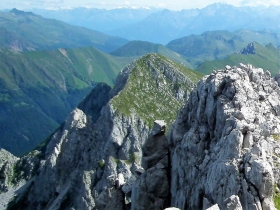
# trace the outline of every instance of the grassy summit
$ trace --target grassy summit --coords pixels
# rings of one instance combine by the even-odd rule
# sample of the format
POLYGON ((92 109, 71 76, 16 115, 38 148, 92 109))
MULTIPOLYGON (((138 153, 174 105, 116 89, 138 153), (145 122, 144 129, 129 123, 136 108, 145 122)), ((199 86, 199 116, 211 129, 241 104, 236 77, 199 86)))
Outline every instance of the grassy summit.
POLYGON ((126 115, 130 115, 133 113, 138 113, 136 114, 150 125, 148 126, 152 126, 154 119, 164 119, 168 126, 174 120, 179 109, 183 105, 185 97, 183 97, 184 93, 192 88, 198 81, 202 75, 176 63, 160 55, 154 54, 150 54, 143 57, 134 63, 132 64, 132 68, 130 68, 129 77, 123 90, 111 100, 111 104, 120 112, 126 115), (180 92, 182 96, 178 96, 180 92))

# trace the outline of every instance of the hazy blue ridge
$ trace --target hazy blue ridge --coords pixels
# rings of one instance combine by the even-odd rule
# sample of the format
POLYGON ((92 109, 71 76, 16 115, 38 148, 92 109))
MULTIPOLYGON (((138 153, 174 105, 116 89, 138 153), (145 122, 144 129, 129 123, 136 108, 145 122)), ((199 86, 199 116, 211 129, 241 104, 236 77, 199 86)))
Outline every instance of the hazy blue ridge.
POLYGON ((110 52, 127 43, 127 40, 119 37, 110 36, 103 33, 78 26, 72 26, 63 22, 53 19, 48 19, 30 12, 25 12, 14 9, 8 13, 0 12, 0 31, 1 35, 0 42, 2 48, 11 45, 11 49, 18 47, 18 51, 51 49, 64 48, 74 48, 88 46, 93 46, 105 52, 110 52))

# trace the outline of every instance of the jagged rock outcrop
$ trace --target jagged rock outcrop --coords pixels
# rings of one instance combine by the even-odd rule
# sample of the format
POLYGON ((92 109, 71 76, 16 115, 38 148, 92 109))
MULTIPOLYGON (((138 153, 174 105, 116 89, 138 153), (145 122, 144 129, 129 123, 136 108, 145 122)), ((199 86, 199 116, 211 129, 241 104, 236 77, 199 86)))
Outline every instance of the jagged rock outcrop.
POLYGON ((170 130, 169 138, 172 149, 171 159, 172 163, 171 180, 171 204, 181 209, 206 209, 210 208, 231 209, 275 209, 273 200, 274 186, 280 186, 279 167, 280 161, 279 157, 280 111, 280 89, 277 82, 277 77, 272 79, 269 72, 254 68, 250 65, 242 65, 214 72, 210 75, 205 77, 199 82, 196 90, 191 92, 188 103, 181 109, 177 119, 170 130))
POLYGON ((280 74, 272 78, 269 72, 242 64, 238 67, 227 66, 224 70, 214 71, 199 82, 196 89, 191 92, 187 102, 181 109, 176 120, 171 126, 166 139, 164 132, 174 115, 167 115, 182 104, 190 87, 182 84, 192 80, 181 79, 182 72, 171 71, 172 62, 163 60, 158 55, 150 55, 133 63, 123 70, 116 81, 116 86, 112 89, 105 84, 99 84, 92 92, 69 116, 65 122, 52 136, 46 147, 38 151, 34 151, 20 160, 7 154, 1 163, 1 199, 15 197, 9 205, 10 209, 135 209, 163 209, 172 206, 181 209, 252 209, 275 210, 274 198, 279 198, 280 176, 280 74), (16 190, 10 191, 10 186, 23 181, 16 190), (156 119, 155 124, 152 130, 151 122, 156 119), (6 173, 13 179, 9 182, 6 173), (167 118, 167 122, 159 119, 167 118), (178 90, 184 92, 178 95, 178 90))
POLYGON ((256 51, 254 42, 251 43, 249 43, 245 48, 240 51, 240 53, 246 55, 251 54, 255 54, 255 49, 256 51))
POLYGON ((0 177, 1 181, 0 188, 0 192, 7 192, 10 185, 11 179, 13 176, 14 167, 15 163, 20 159, 16 157, 9 152, 3 149, 0 149, 0 177))
MULTIPOLYGON (((52 136, 46 146, 36 157, 40 157, 40 163, 32 180, 26 189, 16 197, 10 205, 10 209, 15 209, 19 206, 23 209, 109 209, 130 209, 132 205, 132 189, 136 181, 141 179, 142 175, 148 177, 144 180, 151 183, 150 194, 154 193, 154 198, 161 198, 163 203, 168 194, 167 162, 168 142, 161 131, 155 137, 151 133, 152 128, 151 124, 154 120, 167 118, 167 125, 175 119, 177 110, 184 102, 190 88, 194 86, 200 75, 190 71, 159 55, 151 54, 133 63, 125 68, 117 78, 115 87, 111 89, 107 84, 98 84, 87 98, 70 114, 65 122, 52 136), (149 163, 147 168, 143 167, 142 160, 143 153, 142 149, 146 142, 152 142, 160 139, 164 143, 158 149, 164 149, 164 153, 160 152, 155 155, 157 161, 153 163, 153 158, 144 160, 149 163), (154 175, 165 180, 161 190, 156 189, 163 180, 155 180, 149 177, 154 175), (186 78, 189 72, 190 77, 186 78)), ((144 153, 147 158, 151 152, 147 148, 144 153)))
POLYGON ((39 156, 40 158, 40 154, 38 151, 34 151, 25 156, 21 158, 16 157, 7 151, 1 148, 0 153, 0 209, 5 209, 8 203, 18 195, 20 195, 27 190, 30 185, 37 170, 39 166, 40 161, 39 156))

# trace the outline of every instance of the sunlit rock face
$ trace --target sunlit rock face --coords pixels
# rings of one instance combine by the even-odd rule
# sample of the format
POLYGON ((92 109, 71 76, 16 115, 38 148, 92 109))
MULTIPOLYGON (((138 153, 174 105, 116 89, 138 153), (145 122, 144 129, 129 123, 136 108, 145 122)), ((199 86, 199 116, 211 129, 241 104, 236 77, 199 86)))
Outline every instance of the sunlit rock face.
MULTIPOLYGON (((149 54, 129 65, 118 75, 114 89, 103 83, 98 84, 76 109, 71 112, 63 125, 53 133, 45 144, 37 148, 39 154, 34 154, 40 161, 33 170, 32 179, 14 198, 8 205, 13 209, 80 209, 140 209, 151 208, 160 210, 169 206, 169 183, 168 141, 164 134, 167 127, 175 120, 178 109, 184 104, 191 89, 195 86, 201 75, 156 54, 149 54), (146 188, 140 188, 139 181, 149 185, 147 189, 147 196, 143 197, 142 193, 146 193, 146 188)), ((22 172, 20 166, 14 175, 22 172)), ((31 179, 27 177, 20 177, 26 181, 31 179)))
POLYGON ((215 71, 210 75, 203 78, 198 84, 197 89, 190 94, 189 100, 179 114, 169 133, 170 144, 172 148, 171 157, 172 162, 171 177, 171 204, 182 209, 206 209, 217 204, 220 209, 247 209, 275 209, 273 200, 274 186, 280 185, 279 172, 279 160, 280 108, 280 89, 277 82, 278 76, 271 78, 270 72, 256 69, 250 65, 240 64, 239 68, 227 66, 225 70, 215 71))
POLYGON ((37 150, 20 159, 0 151, 1 182, 0 207, 6 207, 9 199, 13 198, 9 204, 10 209, 108 209, 128 209, 139 210, 150 209, 161 210, 169 207, 183 209, 275 209, 274 200, 280 192, 280 99, 280 74, 272 78, 268 71, 241 64, 237 67, 226 66, 224 70, 215 71, 210 75, 203 77, 196 87, 189 79, 185 79, 171 61, 165 61, 158 55, 150 55, 127 66, 120 74, 113 89, 105 84, 98 84, 88 97, 70 114, 63 125, 37 150), (175 122, 169 127, 171 121, 176 118, 175 122), (177 112, 177 118, 173 115, 177 112))

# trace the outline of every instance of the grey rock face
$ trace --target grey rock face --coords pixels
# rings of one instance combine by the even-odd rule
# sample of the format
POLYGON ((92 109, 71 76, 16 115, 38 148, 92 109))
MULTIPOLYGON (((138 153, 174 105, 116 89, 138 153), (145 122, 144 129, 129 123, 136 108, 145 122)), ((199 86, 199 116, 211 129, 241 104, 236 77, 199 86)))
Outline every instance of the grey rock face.
POLYGON ((38 157, 40 152, 36 151, 32 152, 25 156, 20 158, 14 156, 10 153, 2 149, 0 151, 0 209, 5 209, 8 207, 8 203, 12 200, 17 196, 21 197, 24 192, 29 189, 30 185, 33 180, 32 178, 35 174, 39 166, 40 160, 38 157))
MULTIPOLYGON (((49 209, 53 210, 58 209, 132 209, 142 209, 148 202, 151 207, 159 209, 166 207, 167 198, 169 194, 168 163, 168 142, 164 134, 166 124, 159 120, 153 137, 148 120, 144 122, 145 117, 140 118, 135 111, 141 104, 135 104, 134 110, 128 113, 122 108, 130 105, 114 102, 116 98, 123 101, 128 94, 132 92, 131 98, 136 97, 138 89, 132 87, 138 81, 131 76, 135 72, 143 74, 147 73, 149 78, 145 77, 148 82, 141 96, 151 99, 149 83, 155 84, 153 89, 158 94, 163 92, 168 99, 172 98, 172 103, 182 104, 188 88, 182 83, 186 82, 193 86, 192 81, 198 79, 194 73, 192 79, 187 79, 174 63, 154 54, 131 64, 124 69, 117 78, 115 87, 111 89, 107 84, 98 84, 90 94, 76 109, 72 111, 62 126, 53 134, 44 151, 37 155, 39 162, 36 172, 26 190, 12 201, 23 209, 49 209), (172 90, 166 96, 166 89, 173 87, 176 82, 180 95, 174 96, 177 92, 172 90), (142 192, 148 190, 145 198, 133 191, 142 192), (144 183, 148 186, 134 187, 136 182, 144 183), (150 141, 146 142, 151 134, 150 141), (132 198, 137 198, 135 202, 132 198), (142 153, 144 156, 142 161, 142 153)), ((162 102, 156 102, 159 107, 163 106, 162 102)), ((131 103, 135 102, 131 99, 131 103)))
POLYGON ((219 206, 216 204, 206 209, 207 210, 220 210, 219 206))
MULTIPOLYGON (((143 166, 146 171, 134 182, 132 190, 132 201, 131 208, 137 210, 143 210, 150 209, 161 210, 169 205, 168 201, 169 191, 169 178, 168 180, 169 172, 168 147, 168 141, 163 132, 160 132, 156 135, 152 134, 145 143, 143 147, 143 166)), ((161 121, 156 121, 153 130, 158 130, 159 125, 161 121)))
POLYGON ((94 91, 92 91, 78 106, 78 108, 84 112, 87 116, 88 118, 92 118, 90 119, 95 122, 100 116, 101 112, 101 110, 105 104, 109 101, 109 95, 111 88, 111 87, 106 84, 102 83, 98 83, 94 89, 96 90, 94 91))
POLYGON ((231 210, 243 210, 243 209, 238 196, 234 195, 231 196, 224 201, 224 209, 231 210))
POLYGON ((0 149, 0 177, 1 181, 0 188, 0 193, 8 191, 8 189, 11 184, 11 180, 13 176, 14 172, 14 169, 16 162, 20 159, 16 157, 9 152, 3 149, 0 149))
POLYGON ((32 161, 28 162, 31 158, 18 160, 17 164, 31 172, 22 174, 25 179, 33 178, 23 192, 16 197, 15 201, 17 200, 22 209, 63 209, 67 208, 80 209, 124 209, 126 205, 124 201, 125 194, 121 187, 133 180, 135 169, 140 168, 142 152, 141 148, 148 136, 149 130, 138 116, 124 116, 108 103, 109 99, 110 87, 105 84, 98 84, 92 92, 68 117, 63 126, 60 127, 52 137, 46 148, 45 153, 35 155, 32 161), (35 157, 41 156, 38 167, 37 168, 35 157), (36 175, 30 173, 35 171, 36 175), (20 200, 22 196, 25 200, 20 200))
POLYGON ((157 120, 155 121, 154 122, 154 126, 152 130, 152 134, 155 135, 164 134, 164 133, 166 129, 166 124, 164 120, 157 120))
MULTIPOLYGON (((279 75, 272 79, 270 73, 251 66, 240 64, 239 68, 227 66, 224 70, 216 71, 202 79, 195 90, 191 92, 188 101, 180 111, 176 120, 169 130, 168 138, 164 137, 165 123, 160 120, 155 122, 154 128, 150 129, 144 121, 135 113, 128 115, 122 113, 110 102, 112 97, 120 95, 125 85, 120 83, 112 89, 104 84, 99 84, 87 98, 69 116, 63 125, 53 135, 44 152, 32 154, 24 158, 7 158, 0 163, 2 179, 0 184, 5 183, 7 173, 20 172, 12 180, 23 181, 20 192, 14 199, 22 209, 105 209, 109 210, 118 209, 163 209, 171 206, 181 209, 275 209, 273 200, 274 190, 279 191, 280 183, 280 89, 278 85, 279 75), (5 165, 8 159, 11 164, 5 165), (22 166, 26 170, 19 170, 22 166)), ((117 81, 127 82, 132 67, 128 66, 117 79, 117 81)), ((165 73, 174 79, 172 71, 165 73)), ((10 198, 16 194, 10 193, 10 198)), ((161 70, 168 69, 168 65, 161 70)))
POLYGON ((177 119, 170 130, 169 137, 172 148, 171 158, 172 162, 171 183, 172 205, 182 209, 195 209, 208 208, 212 205, 216 204, 222 209, 275 209, 273 201, 273 185, 279 185, 279 159, 275 152, 279 146, 277 139, 280 132, 280 116, 279 112, 280 102, 280 89, 275 79, 270 77, 270 73, 260 69, 256 69, 249 65, 240 64, 240 67, 233 67, 215 72, 203 78, 199 83, 196 90, 191 92, 189 100, 180 112, 177 119))
POLYGON ((251 43, 250 43, 246 46, 248 47, 245 47, 242 51, 241 49, 241 54, 246 54, 244 55, 251 54, 255 54, 255 47, 253 42, 251 43))
POLYGON ((78 109, 74 110, 67 120, 63 129, 55 134, 47 148, 45 160, 42 161, 40 171, 28 193, 30 198, 28 208, 37 209, 58 209, 62 206, 71 207, 75 209, 124 209, 123 199, 124 195, 121 188, 127 180, 133 176, 134 171, 140 163, 142 139, 146 139, 149 131, 144 125, 139 118, 128 118, 116 113, 109 104, 102 110, 101 117, 95 123, 91 123, 82 110, 78 109), (34 196, 40 194, 40 197, 34 196))

